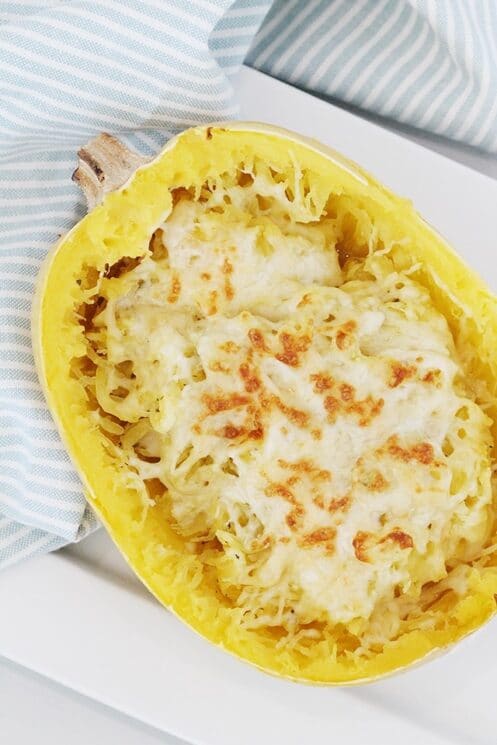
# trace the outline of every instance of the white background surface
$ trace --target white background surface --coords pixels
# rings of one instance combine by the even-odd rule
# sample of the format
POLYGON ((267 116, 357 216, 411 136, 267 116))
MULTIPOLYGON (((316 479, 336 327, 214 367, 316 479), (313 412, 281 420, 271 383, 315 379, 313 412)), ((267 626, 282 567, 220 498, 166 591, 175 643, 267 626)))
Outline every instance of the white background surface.
POLYGON ((184 745, 183 741, 147 726, 142 723, 80 695, 28 670, 3 659, 0 663, 0 740, 3 745, 112 745, 184 745))
MULTIPOLYGON (((350 692, 339 692, 329 701, 342 700, 344 711, 353 705, 356 719, 363 719, 364 728, 352 726, 347 740, 339 738, 340 720, 335 731, 319 729, 312 732, 312 745, 339 740, 341 745, 362 745, 368 732, 370 744, 381 734, 384 745, 402 739, 404 745, 423 740, 424 745, 429 743, 494 745, 497 717, 493 703, 488 707, 484 692, 492 690, 491 673, 477 663, 495 650, 496 628, 492 625, 466 643, 472 650, 470 657, 456 652, 427 667, 384 683, 350 692), (446 688, 443 698, 439 689, 442 679, 446 688)), ((9 745, 24 745, 35 742, 39 745, 102 745, 156 745, 179 745, 181 741, 138 722, 4 659, 0 664, 0 742, 9 745)), ((282 123, 294 122, 294 128, 303 131, 307 111, 312 110, 314 134, 319 138, 334 142, 333 130, 335 126, 340 149, 373 170, 390 185, 406 193, 396 153, 397 146, 388 147, 391 137, 386 133, 374 131, 374 142, 379 147, 384 142, 383 161, 376 165, 366 127, 358 128, 348 115, 299 94, 288 94, 287 88, 245 69, 238 87, 245 104, 244 116, 282 123)), ((95 629, 91 625, 91 595, 77 598, 59 597, 61 628, 53 631, 67 641, 73 634, 76 647, 88 645, 88 659, 92 659, 100 642, 95 610, 95 629), (70 603, 79 599, 84 605, 80 612, 87 625, 72 629, 63 624, 66 618, 70 621, 70 603)), ((415 140, 497 178, 497 159, 415 134, 415 140)), ((121 561, 117 557, 114 568, 108 561, 108 552, 114 552, 104 535, 89 538, 96 578, 105 569, 109 590, 124 577, 121 561)), ((485 188, 485 181, 468 173, 462 185, 460 169, 455 169, 453 180, 446 176, 440 184, 440 199, 449 203, 453 195, 456 208, 465 184, 470 192, 485 188)), ((19 635, 32 634, 34 647, 30 659, 36 659, 36 635, 38 623, 47 622, 46 609, 40 607, 39 620, 36 597, 21 598, 30 614, 19 627, 19 635)), ((302 690, 302 704, 312 716, 313 710, 309 703, 311 690, 282 685, 262 677, 260 686, 275 694, 274 715, 280 717, 285 699, 278 700, 279 693, 302 690)), ((437 223, 436 205, 432 216, 429 211, 434 188, 425 189, 426 176, 421 162, 418 181, 411 179, 413 196, 421 210, 437 223), (425 190, 427 194, 426 205, 422 203, 425 190)), ((15 584, 0 584, 0 595, 7 609, 10 605, 3 592, 13 592, 12 587, 29 588, 29 574, 36 569, 33 565, 15 568, 15 584)), ((414 174, 418 149, 400 147, 399 151, 414 174)), ((41 567, 38 584, 43 595, 43 570, 63 560, 47 556, 37 566, 41 567)), ((194 712, 199 710, 198 702, 178 701, 178 707, 194 712)), ((86 561, 83 545, 67 553, 76 560, 86 561)), ((249 686, 260 675, 248 669, 241 679, 249 686)), ((182 641, 196 648, 203 649, 203 643, 187 634, 182 641)), ((473 264, 484 270, 485 256, 475 252, 473 264)), ((94 667, 95 680, 105 677, 110 671, 94 667)), ((490 235, 474 235, 477 243, 486 242, 491 248, 490 235)), ((148 628, 136 629, 135 646, 148 628)), ((65 563, 62 572, 75 571, 70 563, 65 563)), ((87 590, 97 586, 89 574, 87 590)), ((321 688, 313 700, 325 701, 321 688)), ((148 681, 143 680, 143 697, 147 696, 148 681)), ((455 242, 448 224, 443 231, 455 242)), ((483 224, 490 219, 490 211, 482 217, 483 224)), ((140 701, 137 695, 137 715, 141 715, 140 701)), ((137 676, 143 675, 143 669, 137 664, 137 676)), ((192 697, 199 693, 192 684, 192 697)), ((239 665, 230 659, 227 667, 239 665)), ((136 596, 142 597, 141 589, 136 588, 136 596)), ((231 738, 232 745, 237 745, 237 738, 231 738)), ((108 621, 119 622, 119 612, 117 617, 108 621)), ((141 690, 139 677, 135 687, 141 690)), ((455 231, 459 217, 453 221, 455 231)))

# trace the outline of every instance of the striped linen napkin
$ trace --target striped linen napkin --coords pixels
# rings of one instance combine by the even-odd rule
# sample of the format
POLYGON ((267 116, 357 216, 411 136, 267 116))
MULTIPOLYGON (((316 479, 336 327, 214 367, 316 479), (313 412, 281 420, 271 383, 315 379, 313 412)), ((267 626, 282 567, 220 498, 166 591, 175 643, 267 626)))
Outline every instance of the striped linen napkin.
POLYGON ((83 200, 70 179, 78 147, 103 129, 114 133, 145 156, 155 153, 171 135, 187 126, 237 115, 236 97, 230 81, 244 59, 254 67, 303 88, 339 98, 375 112, 497 153, 497 5, 494 0, 271 0, 22 0, 0 2, 0 567, 82 538, 98 525, 82 496, 81 487, 45 406, 33 365, 30 342, 30 309, 36 275, 47 249, 84 214, 83 200))

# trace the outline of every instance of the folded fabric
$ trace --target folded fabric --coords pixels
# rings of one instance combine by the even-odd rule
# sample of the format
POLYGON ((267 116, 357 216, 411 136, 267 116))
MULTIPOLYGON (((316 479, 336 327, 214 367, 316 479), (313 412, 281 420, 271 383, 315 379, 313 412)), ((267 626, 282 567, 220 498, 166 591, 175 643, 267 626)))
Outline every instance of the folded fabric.
POLYGON ((275 0, 248 53, 247 62, 260 70, 307 90, 335 98, 381 115, 497 154, 497 2, 493 0, 336 0, 330 1, 275 0))
POLYGON ((230 0, 98 0, 91 2, 76 1, 55 3, 11 3, 4 11, 4 22, 0 27, 0 212, 0 566, 80 539, 95 527, 97 522, 87 507, 78 478, 71 465, 45 405, 34 368, 30 343, 30 309, 37 272, 47 249, 84 214, 84 200, 71 179, 77 149, 101 130, 114 132, 129 145, 145 155, 155 153, 172 134, 188 126, 216 119, 237 117, 237 108, 232 88, 211 47, 212 34, 222 21, 244 31, 247 41, 241 53, 242 59, 269 5, 245 0, 234 3, 230 0))
POLYGON ((80 484, 47 411, 33 365, 30 342, 30 309, 37 271, 48 248, 84 214, 83 200, 70 178, 77 148, 103 129, 117 134, 130 146, 147 156, 155 153, 174 132, 198 123, 237 116, 237 100, 230 82, 243 60, 263 71, 312 91, 340 98, 370 110, 496 152, 497 143, 497 8, 491 0, 422 0, 236 0, 121 0, 69 1, 20 0, 0 4, 0 296, 0 566, 80 539, 98 524, 85 502, 80 484))

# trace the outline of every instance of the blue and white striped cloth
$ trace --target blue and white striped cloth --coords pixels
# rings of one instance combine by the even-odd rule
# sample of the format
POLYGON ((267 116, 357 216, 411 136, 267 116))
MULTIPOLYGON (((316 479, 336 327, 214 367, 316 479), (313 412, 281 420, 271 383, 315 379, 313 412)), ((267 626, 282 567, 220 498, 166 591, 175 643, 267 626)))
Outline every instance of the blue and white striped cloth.
POLYGON ((244 59, 254 67, 303 88, 343 100, 375 112, 497 153, 497 3, 493 0, 221 0, 20 0, 0 2, 0 567, 79 539, 97 526, 84 500, 79 482, 47 412, 33 366, 30 342, 30 307, 37 270, 49 246, 84 214, 83 200, 70 179, 77 148, 100 130, 112 131, 143 154, 154 154, 171 134, 189 125, 237 115, 237 102, 230 80, 244 59))

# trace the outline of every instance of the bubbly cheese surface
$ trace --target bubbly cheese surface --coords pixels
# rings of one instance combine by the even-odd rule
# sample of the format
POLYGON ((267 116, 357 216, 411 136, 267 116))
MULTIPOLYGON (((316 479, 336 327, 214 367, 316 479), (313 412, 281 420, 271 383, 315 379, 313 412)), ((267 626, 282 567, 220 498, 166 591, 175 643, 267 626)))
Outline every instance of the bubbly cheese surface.
POLYGON ((490 501, 489 420, 470 395, 446 320, 433 306, 428 291, 404 273, 394 272, 387 253, 339 263, 336 220, 291 219, 283 191, 258 182, 211 194, 203 201, 184 195, 152 239, 149 254, 136 265, 100 278, 99 294, 105 301, 95 314, 87 334, 96 367, 95 394, 102 411, 117 419, 118 446, 144 485, 157 479, 166 488, 172 526, 213 576, 224 597, 243 610, 241 621, 249 627, 272 626, 294 629, 313 623, 342 624, 352 631, 385 638, 395 635, 403 613, 419 600, 423 587, 446 577, 452 567, 477 555, 488 535, 490 501))

